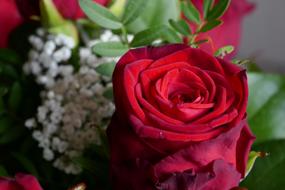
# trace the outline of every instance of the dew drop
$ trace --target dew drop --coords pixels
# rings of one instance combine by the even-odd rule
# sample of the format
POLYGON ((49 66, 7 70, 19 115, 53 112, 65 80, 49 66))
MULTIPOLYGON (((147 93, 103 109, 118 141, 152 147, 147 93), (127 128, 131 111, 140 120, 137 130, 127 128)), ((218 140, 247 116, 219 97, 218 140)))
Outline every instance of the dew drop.
POLYGON ((159 137, 160 139, 164 139, 165 137, 164 138, 164 134, 161 130, 159 133, 159 137))

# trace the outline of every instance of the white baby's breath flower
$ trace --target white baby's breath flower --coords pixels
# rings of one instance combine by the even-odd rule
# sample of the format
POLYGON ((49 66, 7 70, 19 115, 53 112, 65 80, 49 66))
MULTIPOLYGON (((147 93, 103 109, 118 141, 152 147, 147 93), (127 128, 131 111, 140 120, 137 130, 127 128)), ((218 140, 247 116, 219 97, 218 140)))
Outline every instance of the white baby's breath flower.
POLYGON ((70 72, 70 65, 66 65, 65 62, 71 58, 71 49, 74 48, 75 44, 74 40, 70 37, 60 34, 59 35, 49 34, 41 28, 37 30, 36 34, 29 37, 29 41, 32 46, 32 48, 29 53, 28 60, 23 67, 24 72, 27 74, 31 74, 35 76, 37 83, 44 86, 48 88, 52 87, 55 83, 55 79, 65 77, 66 75, 66 70, 68 70, 68 74, 72 74, 73 70, 70 72), (65 71, 64 67, 68 67, 65 71))
POLYGON ((43 152, 43 156, 45 160, 46 159, 48 161, 50 161, 54 159, 54 154, 52 150, 47 148, 45 148, 43 152))
POLYGON ((89 145, 94 143, 99 145, 101 141, 98 134, 97 127, 101 127, 106 128, 106 120, 110 119, 115 109, 113 102, 104 97, 104 92, 112 86, 110 77, 99 74, 95 68, 102 64, 117 59, 98 57, 92 53, 92 46, 98 42, 119 40, 118 36, 113 35, 111 31, 107 31, 98 39, 89 42, 87 46, 79 48, 79 60, 80 68, 76 73, 72 65, 67 64, 71 57, 71 49, 76 45, 71 38, 61 34, 59 35, 48 34, 48 32, 39 30, 36 34, 29 38, 33 48, 30 52, 29 59, 24 67, 27 74, 33 74, 38 84, 43 85, 44 89, 41 93, 42 102, 37 111, 37 115, 33 118, 26 121, 26 126, 32 130, 32 136, 43 150, 43 155, 44 159, 53 162, 53 166, 69 174, 78 174, 82 169, 72 161, 75 157, 80 156, 89 145), (42 41, 42 47, 36 47, 35 43, 40 40, 42 41))
POLYGON ((25 121, 25 126, 30 129, 36 127, 36 120, 33 118, 31 118, 25 121))

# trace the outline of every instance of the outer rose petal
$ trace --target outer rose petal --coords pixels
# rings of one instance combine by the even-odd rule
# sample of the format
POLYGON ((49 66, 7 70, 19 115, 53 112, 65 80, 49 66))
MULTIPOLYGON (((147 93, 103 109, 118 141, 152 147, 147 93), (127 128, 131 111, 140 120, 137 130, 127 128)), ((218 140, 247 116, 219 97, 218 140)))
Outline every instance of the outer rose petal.
POLYGON ((200 171, 196 172, 192 170, 186 171, 180 173, 176 173, 157 186, 164 190, 228 190, 232 188, 238 186, 240 178, 240 174, 237 172, 233 166, 227 163, 222 160, 215 160, 207 166, 200 171))
POLYGON ((19 25, 21 24, 22 20, 22 19, 18 11, 14 0, 0 0, 0 48, 3 48, 7 47, 8 40, 10 32, 14 29, 19 25))
POLYGON ((244 175, 246 165, 244 163, 245 160, 247 160, 251 145, 254 139, 254 137, 250 134, 245 134, 240 132, 244 130, 250 132, 244 120, 239 125, 233 128, 229 131, 220 135, 217 138, 199 143, 194 143, 187 146, 183 149, 168 156, 153 166, 154 178, 159 179, 170 173, 180 172, 191 169, 196 169, 203 166, 208 164, 214 160, 218 159, 222 159, 229 163, 233 164, 239 171, 243 177, 244 175), (243 143, 241 145, 237 144, 239 142, 243 143), (237 158, 242 159, 237 161, 237 158))
POLYGON ((127 127, 130 127, 119 123, 117 117, 118 115, 115 114, 112 119, 107 131, 111 152, 111 156, 110 165, 112 181, 112 188, 115 190, 153 190, 152 186, 153 186, 148 174, 148 162, 144 163, 145 160, 152 160, 161 155, 157 151, 146 144, 146 142, 138 138, 134 132, 127 127))
POLYGON ((26 190, 42 190, 42 189, 39 183, 35 177, 30 175, 21 174, 17 174, 15 177, 16 182, 26 190))
POLYGON ((237 158, 236 157, 237 162, 237 166, 238 172, 239 170, 242 175, 243 178, 244 176, 246 171, 246 167, 248 159, 249 154, 251 149, 251 147, 255 139, 255 137, 251 131, 248 125, 247 125, 242 129, 240 137, 237 143, 237 150, 236 154, 237 158))
MULTIPOLYGON (((245 165, 251 145, 254 139, 249 130, 245 122, 227 132, 222 134, 216 138, 211 140, 199 143, 191 143, 187 145, 182 145, 177 142, 175 147, 174 145, 166 140, 161 139, 157 141, 153 141, 139 137, 132 131, 128 125, 120 125, 119 121, 116 117, 119 115, 115 115, 112 120, 111 124, 108 129, 108 137, 110 141, 111 155, 111 167, 113 184, 115 190, 125 190, 129 188, 132 190, 143 190, 151 187, 166 177, 175 173, 180 173, 192 169, 199 171, 202 168, 217 159, 221 159, 228 163, 232 164, 237 169, 235 173, 239 173, 239 178, 244 175, 245 165), (170 154, 162 150, 172 147, 171 146, 181 151, 174 152, 174 154, 170 154), (151 178, 153 182, 151 184, 151 178)), ((225 174, 226 175, 233 175, 233 173, 225 174)))
POLYGON ((1 178, 0 176, 0 189, 3 190, 43 190, 36 178, 34 176, 22 174, 17 174, 15 178, 16 179, 5 178, 1 178))

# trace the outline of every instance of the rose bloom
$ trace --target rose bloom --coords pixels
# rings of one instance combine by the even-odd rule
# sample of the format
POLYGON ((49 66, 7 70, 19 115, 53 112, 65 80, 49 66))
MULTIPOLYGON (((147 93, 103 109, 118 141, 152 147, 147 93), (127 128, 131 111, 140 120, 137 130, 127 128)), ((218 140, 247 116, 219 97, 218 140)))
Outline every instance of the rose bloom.
MULTIPOLYGON (((210 41, 201 45, 201 48, 210 53, 213 53, 218 50, 218 49, 227 45, 231 45, 235 47, 235 51, 231 54, 226 57, 229 58, 233 57, 236 53, 240 44, 240 40, 242 31, 241 32, 242 26, 242 22, 245 16, 252 12, 254 8, 254 4, 250 3, 246 0, 232 0, 230 5, 228 9, 222 17, 223 24, 208 32, 201 34, 197 39, 197 41, 204 39, 208 39, 210 41)), ((192 0, 195 6, 202 12, 203 6, 203 1, 199 0, 192 0)), ((193 30, 195 30, 195 26, 192 22, 190 25, 193 30)))
POLYGON ((42 188, 36 178, 30 175, 21 174, 17 174, 15 177, 15 179, 0 177, 0 189, 3 190, 42 190, 42 188))
POLYGON ((130 50, 120 59, 116 66, 113 77, 114 94, 116 107, 116 111, 107 130, 111 151, 111 168, 113 188, 117 190, 192 190, 196 189, 207 190, 228 190, 239 185, 240 180, 244 177, 248 156, 254 137, 249 128, 246 121, 246 110, 248 95, 247 79, 245 70, 229 62, 212 56, 200 49, 194 49, 181 44, 158 47, 147 47, 130 50))
POLYGON ((14 0, 0 0, 0 44, 0 48, 4 48, 7 47, 8 43, 9 35, 16 27, 22 23, 22 19, 21 16, 18 11, 14 0))
MULTIPOLYGON (((78 0, 53 0, 53 1, 56 6, 58 10, 62 15, 63 17, 68 19, 75 20, 84 17, 84 14, 80 7, 78 3, 78 0)), ((28 19, 32 16, 36 15, 40 15, 39 0, 16 0, 18 7, 19 11, 20 11, 24 18, 28 19)), ((109 0, 92 0, 104 6, 105 6, 111 1, 109 0)))

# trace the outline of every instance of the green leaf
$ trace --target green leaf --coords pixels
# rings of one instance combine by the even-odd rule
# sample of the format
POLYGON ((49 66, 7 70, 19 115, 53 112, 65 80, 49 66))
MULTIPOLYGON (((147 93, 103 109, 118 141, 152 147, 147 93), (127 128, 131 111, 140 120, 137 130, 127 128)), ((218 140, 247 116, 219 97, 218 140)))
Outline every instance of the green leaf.
POLYGON ((20 62, 20 58, 16 52, 10 49, 0 48, 0 61, 10 63, 18 63, 20 62))
POLYGON ((255 163, 256 159, 260 157, 264 157, 268 155, 267 154, 263 152, 261 152, 251 151, 249 155, 248 161, 247 163, 246 170, 245 179, 251 171, 255 163))
POLYGON ((4 133, 10 128, 14 126, 12 125, 13 123, 9 117, 7 116, 1 116, 0 119, 0 135, 2 132, 4 136, 5 135, 4 133))
POLYGON ((23 167, 26 171, 30 173, 36 177, 38 177, 38 173, 36 168, 33 162, 26 157, 26 156, 19 153, 14 152, 13 154, 12 152, 12 155, 23 167))
POLYGON ((128 24, 132 22, 136 19, 137 19, 139 15, 143 13, 146 7, 146 5, 148 2, 148 0, 128 0, 126 6, 123 16, 122 22, 125 24, 128 24))
POLYGON ((99 55, 103 56, 114 57, 122 56, 124 53, 128 51, 128 46, 120 42, 100 42, 102 43, 98 43, 93 46, 93 52, 94 52, 99 55))
POLYGON ((3 177, 8 177, 9 176, 8 173, 4 167, 5 166, 0 165, 0 176, 3 177))
POLYGON ((50 27, 54 27, 62 25, 65 21, 64 19, 56 7, 52 0, 41 0, 39 4, 40 4, 41 20, 41 21, 44 26, 48 28, 50 27))
POLYGON ((209 21, 205 24, 203 26, 198 32, 199 33, 203 32, 207 32, 222 24, 223 22, 219 20, 212 20, 210 21, 209 21))
POLYGON ((201 22, 200 16, 200 12, 197 9, 193 4, 191 1, 187 1, 186 3, 184 2, 181 3, 181 9, 183 13, 186 17, 188 19, 191 21, 195 22, 196 24, 200 24, 201 22))
POLYGON ((215 52, 215 56, 217 57, 222 56, 222 57, 226 55, 227 54, 229 54, 233 52, 234 51, 234 47, 230 45, 228 46, 226 46, 222 47, 215 52))
POLYGON ((134 36, 134 38, 131 43, 131 46, 134 47, 142 46, 147 45, 151 45, 153 41, 158 40, 156 39, 161 39, 163 35, 165 32, 169 32, 167 27, 165 25, 162 25, 147 29, 138 33, 134 36))
POLYGON ((104 151, 104 155, 105 159, 109 160, 110 156, 109 153, 109 149, 110 151, 107 135, 106 130, 99 126, 99 127, 96 128, 99 135, 100 136, 101 144, 102 147, 100 148, 104 151))
POLYGON ((111 87, 107 88, 103 94, 104 97, 110 100, 113 100, 113 89, 114 88, 111 87))
POLYGON ((256 142, 261 142, 267 140, 285 138, 285 124, 284 120, 285 112, 285 77, 283 76, 267 74, 255 73, 248 73, 249 93, 249 98, 247 111, 249 124, 252 130, 257 137, 256 142))
POLYGON ((3 114, 4 110, 5 112, 5 107, 3 99, 0 94, 0 115, 3 114))
POLYGON ((89 158, 88 158, 81 156, 82 157, 73 158, 72 161, 79 166, 85 170, 86 170, 92 173, 93 174, 97 175, 100 174, 102 175, 102 172, 107 171, 108 171, 108 169, 104 164, 100 164, 97 162, 89 158))
POLYGON ((175 0, 149 0, 147 4, 146 3, 146 7, 142 13, 135 21, 131 23, 127 26, 127 30, 133 33, 137 33, 146 29, 155 27, 159 25, 167 25, 170 19, 176 20, 180 18, 179 1, 175 0))
POLYGON ((117 1, 112 1, 111 6, 109 8, 110 12, 111 12, 116 16, 120 18, 121 18, 123 14, 125 9, 124 10, 127 0, 115 0, 117 1))
POLYGON ((186 22, 185 20, 173 21, 175 20, 171 19, 169 21, 170 24, 175 30, 183 35, 187 36, 191 34, 192 33, 189 26, 186 22))
POLYGON ((217 4, 213 7, 214 8, 210 10, 206 18, 206 20, 214 20, 219 18, 225 13, 229 6, 231 2, 231 0, 219 0, 217 4))
POLYGON ((52 27, 51 26, 48 30, 48 32, 55 34, 64 34, 70 37, 74 40, 75 44, 77 45, 79 42, 78 32, 76 27, 74 23, 70 21, 65 21, 65 22, 58 26, 52 27))
POLYGON ((100 65, 97 67, 96 66, 96 71, 101 74, 107 76, 111 77, 113 73, 116 63, 114 62, 107 62, 109 63, 104 63, 100 65))
POLYGON ((22 88, 20 84, 18 83, 20 82, 15 82, 12 87, 10 91, 10 94, 8 102, 10 109, 14 110, 12 111, 17 111, 20 105, 22 97, 22 88))
POLYGON ((18 76, 18 74, 15 68, 8 64, 4 64, 0 62, 0 76, 5 76, 9 77, 13 79, 16 79, 18 76))
POLYGON ((284 177, 285 175, 285 156, 284 152, 285 148, 285 140, 279 140, 277 141, 270 141, 254 146, 253 149, 255 150, 268 152, 270 156, 264 157, 266 158, 256 160, 256 162, 251 172, 248 176, 242 183, 241 185, 253 190, 279 190, 284 189, 285 183, 284 177))
POLYGON ((19 127, 14 125, 12 126, 6 130, 5 129, 5 133, 0 135, 0 145, 5 144, 7 144, 14 141, 18 140, 18 138, 22 136, 24 131, 24 127, 22 126, 19 127))
POLYGON ((182 43, 182 41, 180 37, 173 29, 169 28, 168 27, 167 31, 164 32, 162 36, 162 40, 163 39, 168 42, 171 43, 182 43))
POLYGON ((196 46, 197 46, 197 47, 202 44, 208 42, 208 39, 203 39, 196 41, 193 43, 190 44, 196 46))
POLYGON ((108 9, 90 0, 79 0, 79 2, 80 6, 85 13, 92 21, 101 26, 105 28, 112 29, 120 29, 122 26, 122 24, 117 17, 112 14, 108 9))
POLYGON ((204 18, 207 18, 207 16, 209 12, 210 9, 212 8, 213 4, 214 1, 212 0, 203 0, 203 8, 204 18))
POLYGON ((0 97, 4 96, 6 93, 7 95, 8 89, 6 86, 0 86, 0 97))

